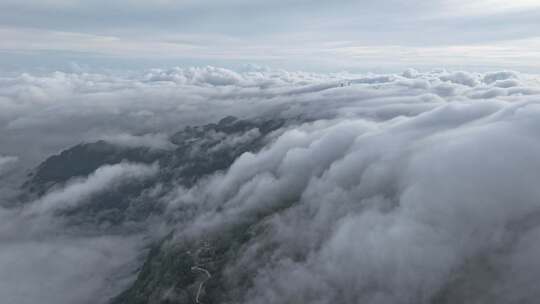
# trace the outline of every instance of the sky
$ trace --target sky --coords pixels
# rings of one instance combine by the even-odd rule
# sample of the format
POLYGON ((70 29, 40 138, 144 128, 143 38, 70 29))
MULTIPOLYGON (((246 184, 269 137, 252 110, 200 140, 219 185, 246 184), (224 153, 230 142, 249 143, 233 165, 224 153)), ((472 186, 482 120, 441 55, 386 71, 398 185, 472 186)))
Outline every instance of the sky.
POLYGON ((355 1, 289 0, 264 1, 256 0, 163 0, 153 1, 131 0, 27 0, 0 0, 0 72, 52 70, 79 71, 102 69, 114 69, 121 70, 157 67, 214 65, 237 69, 249 64, 287 69, 313 71, 353 71, 394 72, 411 67, 419 69, 446 68, 484 71, 498 69, 511 69, 526 72, 540 72, 540 2, 533 0, 434 0, 430 1, 408 0, 355 1))

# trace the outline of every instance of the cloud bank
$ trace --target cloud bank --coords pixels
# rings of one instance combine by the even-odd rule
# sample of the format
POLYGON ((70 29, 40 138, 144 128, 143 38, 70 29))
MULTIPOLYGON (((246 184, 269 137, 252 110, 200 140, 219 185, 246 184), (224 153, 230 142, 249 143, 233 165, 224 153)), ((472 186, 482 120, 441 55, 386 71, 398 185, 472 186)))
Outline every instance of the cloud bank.
MULTIPOLYGON (((408 70, 401 74, 318 74, 251 67, 241 72, 212 67, 154 70, 126 75, 52 73, 44 75, 25 74, 0 78, 0 151, 2 164, 15 160, 19 170, 34 167, 39 160, 79 142, 103 139, 117 146, 169 150, 177 149, 167 137, 187 125, 215 123, 229 114, 248 119, 283 119, 289 123, 265 135, 261 148, 241 154, 228 169, 213 173, 188 186, 172 181, 170 187, 152 185, 145 197, 167 206, 163 219, 182 219, 168 223, 175 229, 170 242, 177 244, 217 239, 240 226, 248 234, 233 256, 216 269, 206 266, 212 273, 202 299, 210 294, 212 280, 224 279, 230 303, 533 303, 540 296, 534 283, 540 276, 535 260, 539 253, 540 192, 535 185, 540 178, 540 77, 509 71, 486 73, 438 70, 427 72, 408 70)), ((163 167, 123 162, 101 167, 92 173, 55 188, 23 208, 1 208, 0 266, 7 277, 0 283, 0 296, 10 303, 35 303, 38 297, 44 303, 103 303, 133 280, 113 277, 116 269, 132 269, 143 243, 141 234, 81 231, 81 227, 65 226, 64 215, 49 211, 84 204, 85 198, 107 191, 128 180, 157 178, 163 167), (46 289, 40 283, 55 266, 58 275, 46 289), (104 292, 97 291, 112 281, 120 283, 104 292), (15 287, 24 280, 25 293, 15 287), (86 261, 77 271, 74 265, 86 261)), ((223 152, 263 136, 262 130, 253 129, 245 133, 212 134, 220 143, 215 149, 223 152)), ((175 290, 170 292, 159 296, 175 299, 175 290)))
POLYGON ((516 301, 532 303, 538 296, 528 279, 540 276, 540 270, 533 266, 525 270, 524 265, 535 264, 526 258, 538 254, 538 190, 529 183, 538 179, 540 141, 537 136, 539 106, 535 102, 507 106, 482 104, 448 105, 412 118, 403 118, 380 125, 346 120, 324 125, 311 125, 285 133, 268 149, 256 155, 246 155, 237 161, 225 175, 214 178, 193 200, 226 206, 223 213, 205 213, 193 225, 195 231, 207 231, 206 225, 222 228, 232 222, 271 208, 279 208, 284 201, 296 201, 291 207, 268 218, 262 226, 265 231, 242 250, 238 259, 228 270, 232 280, 248 268, 255 273, 254 285, 242 299, 247 303, 276 303, 293 301, 303 303, 347 303, 359 301, 367 303, 431 303, 435 300, 468 303, 506 303, 516 301), (471 294, 467 292, 472 284, 475 289, 471 294))
POLYGON ((0 155, 0 176, 4 174, 9 170, 10 166, 13 166, 18 160, 18 158, 13 156, 4 156, 0 155))

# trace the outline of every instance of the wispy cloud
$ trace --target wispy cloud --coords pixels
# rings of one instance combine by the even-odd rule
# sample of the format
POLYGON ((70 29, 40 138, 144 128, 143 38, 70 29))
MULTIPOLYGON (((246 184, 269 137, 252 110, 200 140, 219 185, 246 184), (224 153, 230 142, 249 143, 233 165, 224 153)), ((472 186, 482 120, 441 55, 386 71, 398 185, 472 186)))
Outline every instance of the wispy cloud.
POLYGON ((335 69, 404 68, 408 65, 423 66, 465 66, 474 67, 479 65, 495 68, 508 67, 537 70, 538 54, 530 51, 536 44, 540 33, 536 30, 540 16, 540 6, 534 1, 463 0, 413 1, 403 2, 391 0, 374 3, 366 1, 344 1, 339 4, 331 5, 323 1, 278 1, 270 3, 259 1, 216 1, 181 2, 165 1, 148 3, 116 0, 107 2, 108 10, 103 10, 100 2, 76 1, 32 1, 26 2, 4 1, 0 4, 2 51, 21 61, 42 55, 44 51, 55 52, 55 58, 66 58, 66 52, 79 53, 78 60, 91 65, 101 62, 103 66, 111 65, 107 58, 139 60, 140 64, 147 62, 172 64, 176 61, 196 61, 225 65, 233 65, 239 62, 251 62, 267 64, 277 67, 308 67, 321 70, 335 69), (345 49, 336 51, 335 46, 343 43, 358 50, 351 56, 345 49))

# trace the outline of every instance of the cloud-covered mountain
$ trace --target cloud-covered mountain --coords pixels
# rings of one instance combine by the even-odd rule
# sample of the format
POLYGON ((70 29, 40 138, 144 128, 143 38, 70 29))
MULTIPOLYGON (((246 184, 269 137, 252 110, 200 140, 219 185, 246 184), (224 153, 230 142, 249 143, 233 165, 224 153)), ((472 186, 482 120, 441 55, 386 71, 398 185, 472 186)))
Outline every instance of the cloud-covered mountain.
POLYGON ((7 303, 408 303, 535 303, 540 296, 535 285, 540 273, 535 261, 540 251, 540 193, 536 184, 540 179, 540 77, 508 71, 485 73, 408 70, 401 74, 317 74, 253 68, 240 72, 208 67, 149 71, 127 75, 71 74, 19 75, 0 79, 0 234, 0 297, 7 303))

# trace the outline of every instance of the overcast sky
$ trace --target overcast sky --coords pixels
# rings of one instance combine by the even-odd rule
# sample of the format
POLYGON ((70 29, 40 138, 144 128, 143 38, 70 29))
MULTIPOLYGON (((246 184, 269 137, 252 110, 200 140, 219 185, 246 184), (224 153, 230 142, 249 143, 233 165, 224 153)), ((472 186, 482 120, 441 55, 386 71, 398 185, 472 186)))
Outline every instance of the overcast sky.
POLYGON ((381 0, 375 1, 355 0, 328 1, 324 0, 159 0, 153 1, 131 0, 0 0, 0 71, 51 69, 137 68, 178 65, 217 65, 234 68, 247 64, 255 64, 279 68, 323 71, 336 70, 392 71, 410 67, 421 68, 463 68, 480 70, 506 68, 528 71, 540 71, 540 0, 381 0))

